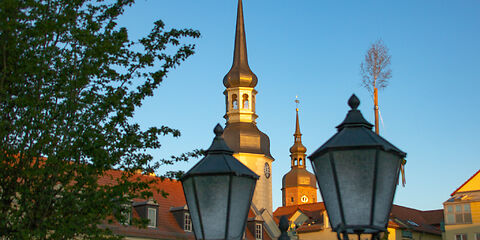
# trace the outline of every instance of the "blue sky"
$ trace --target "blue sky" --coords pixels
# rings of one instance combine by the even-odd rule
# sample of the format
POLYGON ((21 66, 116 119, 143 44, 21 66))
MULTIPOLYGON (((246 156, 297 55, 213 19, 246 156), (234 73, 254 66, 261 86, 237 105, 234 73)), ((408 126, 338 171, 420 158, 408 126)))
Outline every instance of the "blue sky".
MULTIPOLYGON (((281 205, 281 177, 290 170, 289 149, 292 144, 295 120, 295 95, 300 98, 300 121, 304 144, 309 155, 335 133, 335 128, 344 118, 348 109, 346 102, 353 92, 361 99, 360 109, 369 121, 373 122, 373 100, 360 84, 359 66, 370 44, 381 37, 391 52, 393 76, 388 87, 379 93, 379 103, 383 124, 380 129, 381 135, 408 154, 406 170, 407 186, 398 188, 394 203, 423 210, 439 209, 450 194, 480 168, 480 162, 478 157, 480 128, 479 98, 477 94, 480 88, 480 1, 449 1, 445 0, 403 1, 349 1, 305 0, 299 1, 243 0, 248 53, 250 67, 259 78, 257 100, 258 127, 270 137, 272 154, 275 159, 272 170, 274 208, 281 205)), ((212 130, 216 123, 224 124, 225 107, 222 81, 232 64, 237 0, 232 0, 138 0, 120 20, 120 25, 128 28, 131 39, 136 39, 148 33, 156 19, 162 19, 168 27, 198 29, 203 36, 196 41, 196 54, 171 73, 153 97, 147 99, 134 118, 143 127, 167 125, 182 130, 181 138, 163 137, 161 149, 152 152, 156 159, 198 148, 208 148, 214 136, 212 130)), ((161 170, 179 169, 188 170, 196 160, 161 170)))

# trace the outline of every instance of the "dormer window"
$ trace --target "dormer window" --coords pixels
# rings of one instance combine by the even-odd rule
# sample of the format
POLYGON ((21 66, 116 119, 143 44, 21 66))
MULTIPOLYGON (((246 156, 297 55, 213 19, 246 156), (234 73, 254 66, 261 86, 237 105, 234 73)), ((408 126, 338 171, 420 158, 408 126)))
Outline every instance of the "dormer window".
POLYGON ((155 208, 148 208, 147 217, 149 221, 148 226, 149 227, 155 228, 157 223, 156 224, 157 216, 157 209, 155 208))
POLYGON ((140 218, 148 220, 147 226, 152 228, 156 228, 157 226, 158 206, 158 205, 153 199, 149 199, 149 200, 141 202, 135 202, 132 204, 135 210, 138 214, 140 218))
POLYGON ((257 240, 261 240, 263 238, 262 231, 262 224, 256 223, 255 228, 255 236, 257 240))
POLYGON ((124 218, 122 222, 122 224, 127 225, 129 225, 131 220, 131 217, 132 209, 131 205, 124 204, 123 208, 121 213, 124 218))
POLYGON ((186 212, 185 214, 184 212, 184 231, 189 232, 193 231, 192 230, 192 223, 190 214, 186 212))

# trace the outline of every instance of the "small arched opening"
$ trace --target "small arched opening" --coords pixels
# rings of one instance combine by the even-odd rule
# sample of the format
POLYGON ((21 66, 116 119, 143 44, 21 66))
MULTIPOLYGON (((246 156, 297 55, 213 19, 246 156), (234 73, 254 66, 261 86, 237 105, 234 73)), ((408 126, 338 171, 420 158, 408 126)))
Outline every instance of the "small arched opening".
POLYGON ((248 97, 249 98, 248 94, 243 94, 242 99, 243 97, 242 102, 242 106, 244 109, 248 109, 249 107, 249 101, 248 97))
POLYGON ((232 108, 234 109, 238 109, 238 98, 236 94, 233 94, 232 97, 232 108))

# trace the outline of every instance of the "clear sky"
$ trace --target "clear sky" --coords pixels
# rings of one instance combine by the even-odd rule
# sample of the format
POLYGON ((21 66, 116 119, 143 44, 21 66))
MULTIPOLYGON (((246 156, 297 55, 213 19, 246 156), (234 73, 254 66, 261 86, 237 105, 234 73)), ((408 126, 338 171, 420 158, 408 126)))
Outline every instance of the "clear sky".
MULTIPOLYGON (((480 119, 478 94, 480 87, 480 0, 450 1, 446 0, 364 1, 303 0, 299 1, 243 0, 249 64, 252 70, 258 77, 256 110, 258 115, 257 126, 270 137, 272 156, 276 159, 272 166, 274 210, 281 205, 281 177, 290 170, 289 149, 292 145, 295 120, 295 95, 300 98, 300 121, 304 144, 309 155, 336 132, 335 128, 344 118, 348 110, 347 101, 353 92, 361 99, 360 109, 368 121, 373 122, 373 100, 360 84, 359 65, 371 43, 381 37, 391 52, 393 76, 388 87, 379 93, 379 104, 383 123, 380 127, 381 135, 407 153, 406 186, 397 188, 395 204, 424 210, 439 209, 450 194, 480 168, 480 119)), ((166 125, 182 131, 181 138, 163 137, 161 149, 153 152, 156 159, 198 148, 208 148, 214 136, 213 129, 216 123, 224 124, 225 108, 223 78, 232 64, 237 0, 139 0, 136 4, 127 10, 119 23, 127 28, 132 39, 147 34, 157 19, 162 19, 168 27, 198 29, 203 36, 196 41, 196 54, 172 72, 155 94, 137 112, 134 119, 144 127, 166 125)), ((197 160, 160 170, 180 169, 187 171, 197 160)))

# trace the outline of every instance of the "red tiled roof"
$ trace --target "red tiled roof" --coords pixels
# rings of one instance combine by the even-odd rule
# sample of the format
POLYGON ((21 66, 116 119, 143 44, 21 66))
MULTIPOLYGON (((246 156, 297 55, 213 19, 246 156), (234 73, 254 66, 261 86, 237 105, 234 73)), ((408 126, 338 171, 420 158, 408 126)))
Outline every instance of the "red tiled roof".
POLYGON ((280 219, 281 216, 285 216, 288 218, 298 210, 300 210, 303 212, 316 212, 325 210, 325 206, 324 206, 323 202, 315 202, 317 203, 302 204, 298 205, 284 206, 278 208, 273 212, 274 217, 280 219))
POLYGON ((314 224, 312 225, 303 225, 296 229, 297 234, 298 233, 302 233, 313 232, 320 231, 324 229, 323 225, 318 224, 314 224))
MULTIPOLYGON (((162 180, 158 177, 145 175, 134 175, 140 179, 147 181, 156 178, 157 182, 150 185, 151 190, 153 194, 153 198, 158 205, 158 212, 157 227, 144 229, 131 226, 124 226, 120 224, 107 224, 103 226, 111 229, 114 233, 127 236, 155 237, 173 239, 171 238, 194 239, 193 233, 184 231, 179 225, 170 211, 170 207, 177 207, 184 206, 186 203, 181 182, 175 180, 167 179, 162 180), (161 190, 168 193, 167 197, 163 197, 161 190)), ((121 178, 122 172, 118 171, 109 171, 98 180, 99 184, 104 185, 111 184, 115 184, 117 179, 121 178)), ((133 217, 139 217, 135 210, 132 212, 133 217)), ((134 199, 134 202, 146 201, 144 199, 134 199)))
MULTIPOLYGON (((408 228, 417 231, 430 233, 440 235, 441 233, 439 226, 443 219, 443 209, 438 210, 424 211, 414 209, 397 205, 393 205, 388 226, 395 228, 408 228)), ((309 204, 295 205, 277 208, 273 214, 276 220, 280 219, 281 216, 285 216, 289 217, 298 210, 302 211, 308 216, 318 215, 317 213, 326 209, 323 202, 318 202, 309 204)), ((313 224, 309 226, 305 224, 297 229, 301 232, 321 231, 321 227, 314 227, 320 224, 313 224)))
POLYGON ((440 224, 443 220, 443 210, 441 209, 437 210, 423 211, 397 205, 393 205, 390 217, 401 227, 398 228, 407 228, 415 230, 415 231, 431 233, 432 234, 441 235, 440 224))
POLYGON ((427 224, 438 225, 442 222, 444 221, 444 214, 442 209, 437 210, 423 211, 423 214, 427 224))
POLYGON ((461 188, 471 180, 478 174, 480 174, 480 170, 479 170, 474 174, 466 181, 451 194, 451 196, 455 195, 461 188))

